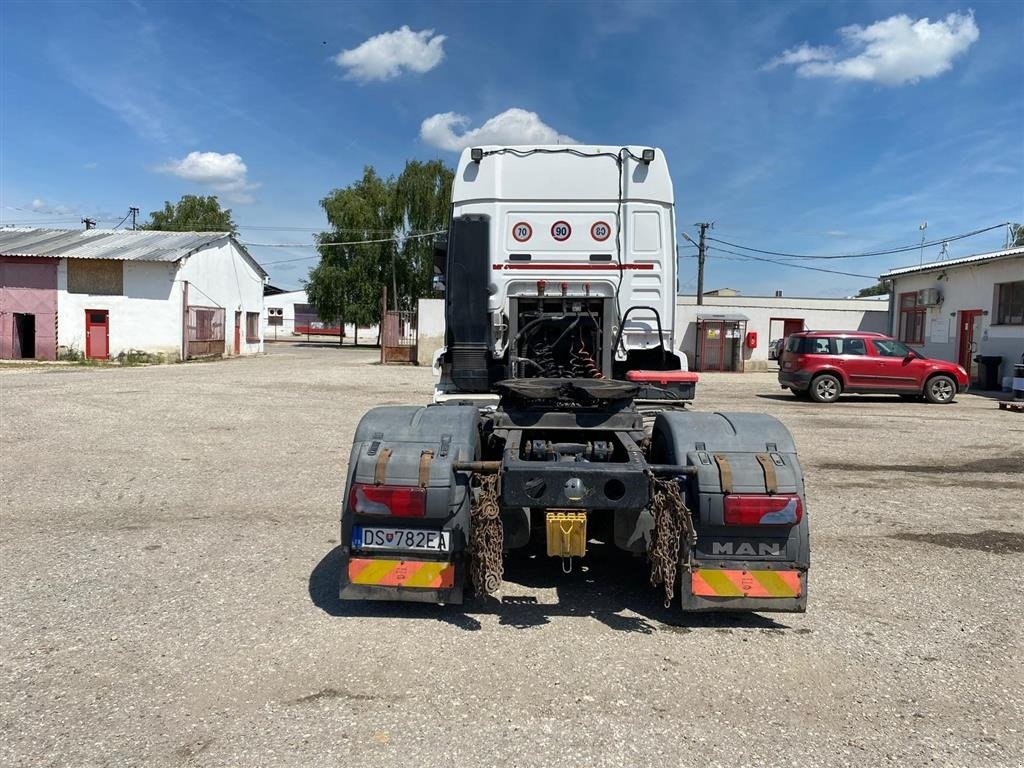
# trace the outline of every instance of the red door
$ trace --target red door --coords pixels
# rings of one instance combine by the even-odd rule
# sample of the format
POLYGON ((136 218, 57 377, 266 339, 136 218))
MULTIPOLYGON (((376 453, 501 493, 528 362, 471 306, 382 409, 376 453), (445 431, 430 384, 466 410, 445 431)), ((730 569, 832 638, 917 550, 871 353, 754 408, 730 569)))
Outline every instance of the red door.
POLYGON ((235 315, 234 338, 234 355, 240 355, 241 339, 241 332, 242 312, 236 310, 235 315))
POLYGON ((791 335, 800 332, 804 331, 804 321, 801 319, 785 319, 783 322, 783 339, 787 338, 791 335))
POLYGON ((959 323, 959 343, 958 362, 969 374, 971 381, 975 381, 978 377, 977 364, 973 359, 978 350, 978 344, 980 340, 981 323, 976 320, 983 314, 983 310, 966 310, 960 312, 959 323))
POLYGON ((86 309, 85 313, 86 329, 86 357, 90 359, 107 359, 109 355, 109 315, 108 310, 94 310, 86 309))

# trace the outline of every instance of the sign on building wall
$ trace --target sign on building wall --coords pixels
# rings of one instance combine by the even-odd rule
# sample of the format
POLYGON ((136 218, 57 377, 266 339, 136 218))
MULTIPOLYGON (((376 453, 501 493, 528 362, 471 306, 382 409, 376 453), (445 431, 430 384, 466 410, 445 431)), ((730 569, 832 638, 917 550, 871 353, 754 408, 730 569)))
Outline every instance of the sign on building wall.
POLYGON ((949 339, 949 318, 943 317, 932 319, 930 326, 929 334, 931 343, 947 343, 949 339))

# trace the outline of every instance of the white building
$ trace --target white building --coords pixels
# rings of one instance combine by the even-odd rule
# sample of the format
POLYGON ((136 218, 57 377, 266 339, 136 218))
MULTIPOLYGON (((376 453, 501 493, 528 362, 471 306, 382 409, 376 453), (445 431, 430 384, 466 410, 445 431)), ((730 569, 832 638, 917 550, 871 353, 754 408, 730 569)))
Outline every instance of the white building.
POLYGON ((16 337, 26 326, 23 311, 15 323, 3 310, 4 297, 33 297, 39 307, 56 309, 51 314, 32 317, 44 357, 80 354, 92 359, 109 359, 134 350, 175 359, 231 354, 252 354, 262 351, 263 286, 267 275, 243 246, 228 233, 92 230, 0 229, 0 258, 16 285, 5 277, 0 285, 0 354, 15 349, 26 339, 16 337), (31 265, 34 274, 25 277, 21 264, 31 265))
MULTIPOLYGON (((320 320, 315 310, 308 302, 306 290, 267 293, 264 298, 264 313, 265 337, 266 341, 293 340, 297 337, 316 336, 339 336, 340 323, 336 321, 329 323, 320 320)), ((380 328, 377 324, 356 327, 354 323, 346 323, 344 332, 346 343, 358 341, 363 344, 375 344, 380 328)))
POLYGON ((973 382, 980 382, 981 372, 976 357, 992 358, 986 362, 997 366, 996 387, 1012 376, 1013 365, 1020 362, 1024 349, 1024 246, 1011 249, 892 270, 879 277, 890 284, 891 295, 889 332, 897 338, 913 346, 926 356, 957 362, 969 371, 973 382))
MULTIPOLYGON (((691 370, 765 370, 769 364, 768 348, 771 341, 802 330, 827 329, 885 332, 888 323, 887 296, 849 299, 718 296, 704 296, 704 305, 697 305, 695 296, 676 296, 675 323, 676 350, 691 370)), ((444 345, 444 301, 440 299, 420 299, 418 305, 418 360, 421 365, 430 365, 435 351, 444 345)))

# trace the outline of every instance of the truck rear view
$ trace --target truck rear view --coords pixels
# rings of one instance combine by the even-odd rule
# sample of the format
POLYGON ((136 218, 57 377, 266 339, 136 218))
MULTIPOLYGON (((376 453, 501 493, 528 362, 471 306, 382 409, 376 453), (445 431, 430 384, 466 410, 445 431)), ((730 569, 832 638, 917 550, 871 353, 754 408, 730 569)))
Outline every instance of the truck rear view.
POLYGON ((696 413, 688 408, 698 378, 687 371, 674 332, 676 261, 674 198, 668 169, 661 150, 643 147, 478 147, 463 152, 454 179, 452 220, 437 265, 446 289, 446 344, 435 361, 439 377, 433 405, 376 408, 363 416, 351 452, 342 518, 341 598, 461 603, 467 583, 484 595, 500 588, 507 551, 532 545, 570 569, 595 538, 649 559, 651 584, 661 589, 667 606, 678 593, 683 610, 803 611, 806 605, 809 543, 803 476, 789 432, 775 418, 753 413, 696 413))

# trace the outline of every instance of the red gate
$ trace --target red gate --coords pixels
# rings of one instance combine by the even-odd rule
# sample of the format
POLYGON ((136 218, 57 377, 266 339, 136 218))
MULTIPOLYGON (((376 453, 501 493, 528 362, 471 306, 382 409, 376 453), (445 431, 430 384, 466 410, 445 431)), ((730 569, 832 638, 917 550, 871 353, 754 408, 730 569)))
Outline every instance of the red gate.
POLYGON ((189 305, 187 309, 187 319, 185 359, 223 355, 225 351, 225 308, 206 307, 189 305))
POLYGON ((417 361, 418 324, 415 311, 386 311, 383 316, 381 350, 381 363, 412 363, 417 361))

